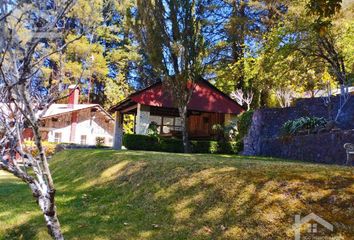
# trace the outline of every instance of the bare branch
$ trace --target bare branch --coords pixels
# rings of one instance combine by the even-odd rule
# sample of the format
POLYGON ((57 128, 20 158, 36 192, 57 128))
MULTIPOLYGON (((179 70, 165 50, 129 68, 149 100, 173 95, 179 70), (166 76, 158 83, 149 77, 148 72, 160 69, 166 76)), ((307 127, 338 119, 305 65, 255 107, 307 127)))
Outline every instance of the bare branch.
POLYGON ((241 89, 237 89, 237 90, 231 93, 230 96, 232 98, 240 105, 242 106, 246 105, 247 106, 247 110, 250 110, 250 107, 253 100, 254 94, 251 90, 247 92, 245 92, 241 89))
MULTIPOLYGON (((0 146, 1 157, 0 162, 0 168, 12 174, 28 184, 42 211, 50 234, 54 238, 59 240, 63 239, 55 207, 55 189, 41 137, 40 126, 40 115, 42 110, 48 108, 58 95, 58 91, 50 91, 46 94, 41 91, 46 85, 45 80, 40 75, 44 60, 49 58, 53 54, 63 51, 65 47, 81 37, 81 36, 61 46, 57 46, 57 40, 49 38, 51 31, 55 29, 59 31, 64 30, 57 26, 71 7, 74 1, 70 0, 47 11, 42 9, 41 0, 35 0, 28 4, 20 4, 16 11, 10 11, 4 15, 0 15, 1 30, 0 41, 3 45, 0 54, 0 93, 2 97, 0 104, 0 125, 1 129, 0 146), (34 144, 40 154, 33 156, 23 144, 23 138, 24 128, 29 125, 32 130, 35 140, 34 144), (22 41, 19 37, 21 31, 29 32, 29 41, 22 41), (43 11, 51 15, 46 19, 42 18, 43 11), (53 49, 42 45, 44 39, 53 49), (14 23, 5 20, 11 16, 15 19, 14 23), (32 16, 38 14, 38 19, 32 16), (43 35, 38 36, 39 32, 43 35)), ((6 1, 1 1, 0 9, 7 9, 6 1)), ((55 90, 55 85, 50 87, 55 90)))

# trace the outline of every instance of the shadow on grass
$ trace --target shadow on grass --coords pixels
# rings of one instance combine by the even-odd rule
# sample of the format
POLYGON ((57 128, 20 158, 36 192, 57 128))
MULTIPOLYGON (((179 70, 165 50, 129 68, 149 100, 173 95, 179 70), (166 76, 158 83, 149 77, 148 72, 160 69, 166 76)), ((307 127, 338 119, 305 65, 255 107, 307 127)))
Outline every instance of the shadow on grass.
MULTIPOLYGON (((52 163, 53 172, 58 190, 57 199, 59 214, 64 233, 67 239, 192 239, 293 239, 292 225, 295 213, 305 215, 313 211, 335 225, 334 237, 349 237, 354 235, 353 205, 354 199, 354 173, 351 169, 274 161, 259 161, 252 159, 235 159, 218 155, 180 155, 148 152, 81 151, 65 151, 56 156, 52 163)), ((13 237, 29 233, 23 239, 37 238, 38 233, 32 229, 43 228, 42 218, 33 217, 29 221, 9 229, 6 236, 13 237)), ((0 181, 0 188, 11 189, 12 193, 21 192, 21 196, 28 193, 23 190, 26 186, 11 185, 0 181)), ((0 207, 6 197, 0 190, 0 207)), ((17 202, 14 209, 19 207, 17 202)))
MULTIPOLYGON (((7 231, 6 232, 2 239, 11 240, 22 240, 37 239, 39 232, 38 228, 39 224, 43 223, 44 221, 42 216, 38 216, 40 217, 36 217, 32 218, 28 221, 12 228, 7 231)), ((48 235, 44 234, 46 237, 50 237, 48 235)))

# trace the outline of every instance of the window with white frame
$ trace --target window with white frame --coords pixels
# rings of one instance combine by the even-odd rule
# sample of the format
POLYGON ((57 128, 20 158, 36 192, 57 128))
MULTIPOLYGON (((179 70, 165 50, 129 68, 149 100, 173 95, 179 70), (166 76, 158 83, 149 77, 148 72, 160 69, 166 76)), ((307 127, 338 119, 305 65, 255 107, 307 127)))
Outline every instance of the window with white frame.
POLYGON ((54 135, 54 142, 59 143, 63 140, 61 140, 62 138, 62 133, 60 132, 55 132, 54 135))
POLYGON ((87 143, 87 136, 85 135, 81 135, 80 142, 81 145, 86 145, 87 143))

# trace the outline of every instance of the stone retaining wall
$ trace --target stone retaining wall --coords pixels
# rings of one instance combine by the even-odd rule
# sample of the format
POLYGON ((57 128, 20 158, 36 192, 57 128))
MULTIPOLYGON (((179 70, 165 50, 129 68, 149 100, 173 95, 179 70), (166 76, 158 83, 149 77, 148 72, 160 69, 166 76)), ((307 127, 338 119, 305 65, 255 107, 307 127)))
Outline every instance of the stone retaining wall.
POLYGON ((331 164, 339 164, 343 165, 346 164, 346 152, 342 145, 348 142, 354 142, 354 130, 349 130, 345 131, 335 131, 327 133, 304 135, 300 136, 280 137, 269 139, 265 139, 261 142, 260 151, 262 156, 267 156, 306 161, 331 164))
POLYGON ((339 101, 339 97, 333 97, 330 109, 324 104, 323 99, 319 98, 309 99, 302 99, 298 100, 294 107, 285 108, 263 109, 255 111, 250 129, 244 140, 244 155, 250 155, 269 156, 329 163, 344 163, 345 150, 343 148, 344 142, 350 142, 354 143, 354 134, 350 131, 344 130, 354 130, 354 97, 350 98, 343 110, 337 125, 343 131, 319 134, 314 134, 303 136, 294 136, 288 139, 290 142, 286 143, 281 136, 281 128, 286 121, 296 119, 305 116, 310 116, 323 117, 327 119, 331 116, 332 118, 336 115, 339 101), (322 148, 328 148, 324 151, 322 148))

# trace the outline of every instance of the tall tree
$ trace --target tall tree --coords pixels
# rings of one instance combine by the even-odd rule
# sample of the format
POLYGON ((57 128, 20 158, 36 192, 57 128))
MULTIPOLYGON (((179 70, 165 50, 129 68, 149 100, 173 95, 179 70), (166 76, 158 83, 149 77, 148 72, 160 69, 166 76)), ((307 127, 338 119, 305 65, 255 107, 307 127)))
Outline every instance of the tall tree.
MULTIPOLYGON (((90 1, 82 0, 78 0, 73 11, 69 14, 70 20, 66 27, 68 31, 66 38, 68 40, 75 38, 79 35, 83 35, 80 39, 67 48, 65 52, 52 55, 49 62, 46 67, 45 71, 48 76, 55 75, 55 72, 61 71, 65 81, 64 88, 70 84, 80 83, 82 92, 81 99, 82 102, 88 102, 99 103, 105 107, 109 107, 128 95, 133 88, 139 88, 145 84, 146 79, 154 80, 148 72, 144 70, 146 65, 143 58, 144 53, 140 51, 140 47, 134 37, 131 27, 131 10, 136 5, 133 0, 116 1, 112 0, 94 0, 90 1)), ((63 91, 64 95, 68 91, 63 91)))
POLYGON ((178 1, 164 0, 138 0, 136 21, 135 26, 136 30, 136 34, 141 45, 145 49, 148 59, 157 70, 162 77, 165 87, 170 93, 179 111, 182 123, 182 128, 184 151, 189 153, 189 140, 187 126, 187 106, 191 98, 194 89, 194 85, 198 78, 201 77, 204 71, 203 61, 205 46, 202 34, 203 22, 203 2, 199 0, 182 0, 178 1))
POLYGON ((217 20, 214 21, 214 25, 219 26, 213 28, 214 39, 218 39, 212 54, 219 55, 208 69, 214 79, 216 86, 228 93, 241 89, 245 92, 255 92, 255 101, 262 92, 262 99, 268 96, 267 92, 267 88, 261 89, 256 89, 257 83, 257 79, 248 77, 251 72, 257 71, 257 65, 252 63, 257 56, 259 51, 266 43, 266 36, 280 21, 287 9, 288 1, 276 0, 259 0, 255 1, 243 0, 238 1, 214 0, 209 8, 213 9, 211 15, 217 16, 217 20), (254 70, 249 68, 254 66, 254 70))
POLYGON ((317 2, 311 1, 300 1, 293 4, 289 11, 287 18, 284 22, 285 24, 284 30, 282 38, 286 45, 291 46, 294 51, 298 51, 302 53, 303 57, 327 64, 335 77, 341 90, 339 108, 336 116, 334 120, 336 121, 339 119, 341 112, 347 101, 349 96, 347 90, 348 80, 343 51, 338 44, 337 34, 333 24, 334 15, 339 11, 341 1, 334 0, 327 2, 321 1, 317 2), (307 11, 299 11, 302 10, 307 9, 307 11))

